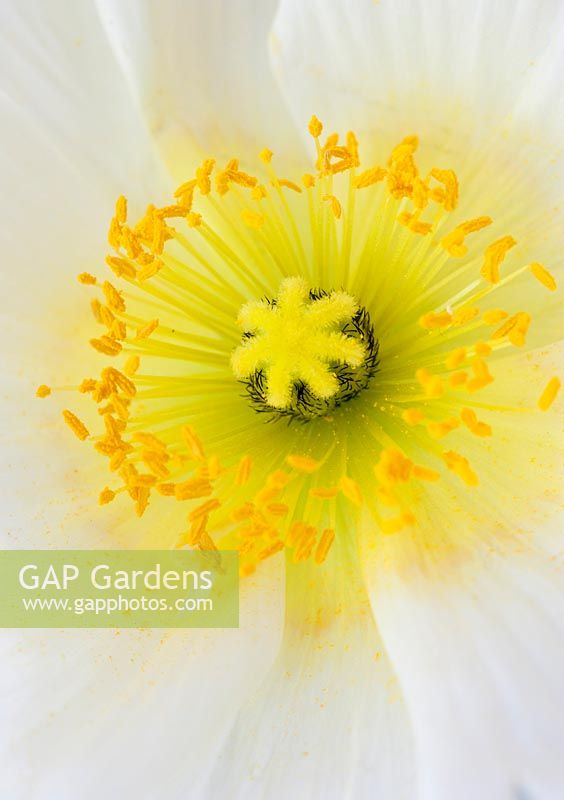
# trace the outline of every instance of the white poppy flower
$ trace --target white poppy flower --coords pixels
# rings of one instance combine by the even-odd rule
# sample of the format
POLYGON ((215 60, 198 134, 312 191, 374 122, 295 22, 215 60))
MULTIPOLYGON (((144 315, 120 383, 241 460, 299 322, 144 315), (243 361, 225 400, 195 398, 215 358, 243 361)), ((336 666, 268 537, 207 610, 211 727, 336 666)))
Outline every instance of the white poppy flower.
POLYGON ((241 627, 236 630, 3 632, 0 796, 16 800, 95 798, 380 798, 416 800, 561 798, 564 794, 562 537, 558 524, 562 445, 560 426, 562 222, 563 6, 554 0, 463 4, 446 0, 215 1, 95 0, 5 3, 1 15, 3 255, 3 517, 6 547, 237 547, 241 553, 241 627), (99 451, 72 440, 59 415, 63 409, 70 428, 99 451), (106 232, 116 202, 107 261, 106 232))

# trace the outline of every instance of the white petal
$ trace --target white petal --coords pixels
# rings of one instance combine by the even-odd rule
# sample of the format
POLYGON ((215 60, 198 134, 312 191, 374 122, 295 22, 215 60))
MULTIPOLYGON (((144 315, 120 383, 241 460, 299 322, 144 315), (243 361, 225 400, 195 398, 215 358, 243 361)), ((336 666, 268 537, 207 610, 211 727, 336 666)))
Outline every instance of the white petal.
POLYGON ((345 572, 345 580, 325 584, 325 592, 319 592, 322 573, 289 565, 290 573, 299 571, 302 584, 290 585, 287 603, 285 640, 276 664, 239 713, 218 759, 216 771, 206 789, 205 797, 222 797, 227 786, 233 800, 283 799, 290 797, 367 800, 376 797, 412 800, 415 778, 411 731, 402 697, 370 612, 359 600, 354 575, 345 572))
MULTIPOLYGON (((94 271, 103 259, 107 227, 116 197, 123 191, 137 207, 163 195, 163 173, 155 150, 112 53, 92 3, 70 4, 61 1, 31 6, 10 2, 2 4, 0 34, 0 114, 3 146, 0 155, 0 178, 3 186, 1 211, 3 220, 1 242, 5 276, 4 290, 11 300, 8 310, 12 312, 39 305, 50 296, 50 314, 61 313, 60 289, 82 270, 94 271)), ((65 298, 67 308, 74 305, 76 290, 65 298)))
POLYGON ((282 95, 272 75, 268 55, 267 38, 276 7, 274 0, 257 4, 251 0, 214 0, 204 3, 180 0, 166 0, 157 4, 148 0, 115 3, 110 0, 98 0, 100 11, 121 63, 151 128, 176 172, 185 167, 183 139, 194 136, 205 155, 255 156, 266 145, 276 151, 287 151, 295 135, 287 116, 282 95))
POLYGON ((367 121, 374 130, 410 130, 413 125, 422 136, 455 122, 452 112, 469 110, 479 126, 486 119, 491 128, 510 114, 514 121, 534 120, 537 133, 563 123, 564 96, 558 76, 563 72, 564 56, 560 44, 564 18, 564 8, 555 0, 540 4, 528 1, 514 3, 504 0, 493 5, 484 0, 463 5, 442 0, 405 0, 399 3, 361 0, 352 6, 346 0, 301 2, 294 0, 282 0, 273 31, 272 56, 296 119, 302 127, 313 113, 324 116, 330 128, 352 126, 365 129, 367 121))
POLYGON ((258 578, 246 583, 241 598, 241 629, 228 630, 116 631, 108 630, 28 631, 2 636, 2 728, 0 734, 0 795, 16 800, 73 800, 78 797, 88 800, 104 797, 165 797, 174 800, 205 797, 201 791, 231 722, 248 693, 262 680, 278 649, 282 616, 280 569, 274 561, 258 578))
POLYGON ((427 800, 517 797, 560 798, 564 789, 564 772, 561 755, 564 744, 562 680, 564 665, 564 597, 561 565, 551 563, 540 554, 529 551, 508 556, 479 548, 476 557, 483 562, 479 568, 454 566, 448 575, 438 570, 418 571, 416 566, 403 576, 380 573, 374 583, 373 604, 414 725, 421 798, 427 800))

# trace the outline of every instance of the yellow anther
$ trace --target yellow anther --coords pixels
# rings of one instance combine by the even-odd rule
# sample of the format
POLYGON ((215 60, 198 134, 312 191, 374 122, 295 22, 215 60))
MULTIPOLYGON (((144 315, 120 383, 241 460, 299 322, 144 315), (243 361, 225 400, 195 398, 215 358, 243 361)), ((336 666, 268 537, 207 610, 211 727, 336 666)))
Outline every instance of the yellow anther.
POLYGON ((471 362, 471 366, 474 376, 474 377, 467 382, 466 386, 469 392, 473 392, 477 391, 492 383, 494 379, 490 373, 487 364, 479 357, 474 357, 471 362))
POLYGON ((298 471, 310 474, 316 472, 321 465, 318 461, 308 456, 300 455, 289 455, 286 459, 287 464, 298 471))
POLYGON ((196 212, 191 212, 187 214, 186 219, 187 223, 190 228, 194 228, 199 227, 202 223, 202 215, 196 212))
POLYGON ((262 561, 274 555, 284 549, 284 544, 281 540, 277 540, 263 549, 257 553, 257 560, 262 561))
POLYGON ((360 506, 363 504, 363 496, 360 487, 356 481, 345 475, 342 475, 339 481, 339 489, 345 497, 355 505, 360 506))
POLYGON ((139 340, 142 339, 146 339, 155 331, 159 324, 159 319, 154 319, 137 329, 136 336, 135 338, 139 340))
POLYGON ((100 492, 98 501, 100 506, 110 503, 115 497, 115 492, 106 487, 100 492))
POLYGON ((478 231, 492 223, 492 219, 486 216, 482 216, 465 222, 460 224, 451 232, 441 239, 441 245, 452 257, 462 257, 467 254, 468 248, 464 242, 466 236, 471 233, 478 231))
POLYGON ((154 451, 161 452, 165 451, 167 449, 167 445, 161 440, 153 434, 149 432, 143 432, 139 431, 132 434, 132 441, 136 442, 154 451))
POLYGON ((414 516, 411 512, 404 512, 400 515, 389 519, 381 520, 380 525, 383 532, 387 534, 393 534, 398 532, 409 526, 415 525, 416 520, 414 516))
POLYGON ((418 218, 418 212, 415 214, 405 211, 398 215, 398 222, 409 229, 411 231, 418 234, 425 235, 432 230, 432 224, 427 222, 421 222, 418 218))
POLYGON ((254 212, 248 209, 243 209, 241 212, 241 218, 244 224, 252 228, 258 229, 263 225, 265 220, 263 215, 259 213, 254 212))
POLYGON ((161 483, 156 486, 156 489, 159 494, 163 496, 171 497, 175 495, 175 484, 171 482, 164 482, 166 483, 161 483))
POLYGON ((444 391, 443 382, 439 376, 434 375, 424 368, 421 368, 416 371, 416 378, 422 387, 427 397, 432 398, 437 398, 441 397, 444 391))
POLYGON ((408 408, 402 413, 402 417, 405 422, 410 425, 416 425, 422 422, 425 417, 424 413, 421 409, 415 408, 408 408))
POLYGON ((389 193, 398 200, 404 197, 410 197, 413 193, 413 184, 418 175, 417 167, 414 160, 413 155, 418 146, 418 139, 415 135, 404 138, 393 150, 388 161, 387 184, 389 193))
POLYGON ((165 264, 159 259, 155 258, 149 263, 144 266, 138 271, 137 276, 137 280, 144 281, 155 276, 162 268, 165 264))
POLYGON ((357 137, 353 131, 348 131, 346 135, 346 146, 351 158, 354 162, 354 166, 358 166, 360 162, 359 161, 359 145, 357 137))
POLYGON ((200 193, 205 196, 209 194, 211 190, 211 182, 210 177, 215 165, 215 159, 206 159, 196 172, 196 184, 200 193))
POLYGON ((109 332, 112 338, 119 340, 125 340, 127 336, 126 324, 122 321, 115 319, 110 327, 109 332))
POLYGON ((297 193, 301 193, 302 191, 301 187, 296 183, 292 181, 287 179, 282 178, 277 180, 277 185, 280 187, 287 188, 297 193))
POLYGON ((308 126, 308 130, 312 137, 317 138, 321 135, 323 129, 323 125, 315 115, 313 115, 310 120, 308 126))
POLYGON ((93 348, 99 352, 106 355, 113 356, 118 355, 122 349, 122 345, 117 341, 105 335, 99 338, 90 339, 90 343, 93 348))
POLYGON ((213 490, 213 486, 208 480, 200 478, 193 478, 175 485, 175 496, 177 500, 197 499, 211 494, 213 490))
POLYGON ((265 148, 259 152, 259 157, 265 164, 270 164, 272 160, 274 154, 273 153, 269 148, 265 148))
POLYGON ((410 478, 412 474, 413 462, 405 456, 399 449, 393 448, 382 450, 379 461, 374 469, 376 477, 384 486, 396 483, 407 482, 410 478))
POLYGON ((516 240, 510 236, 505 236, 491 244, 486 248, 483 265, 480 271, 483 278, 488 282, 494 284, 498 283, 500 279, 500 266, 509 250, 517 244, 516 240))
POLYGON ((494 325, 501 321, 509 316, 507 312, 501 309, 492 309, 484 313, 482 319, 486 325, 494 325))
POLYGON ((467 486, 476 486, 480 483, 477 475, 473 472, 467 459, 454 451, 450 451, 443 453, 443 459, 448 469, 455 473, 467 486))
POLYGON ((180 203, 176 204, 170 205, 160 208, 155 212, 158 217, 163 220, 174 218, 185 218, 191 208, 180 203))
POLYGON ((480 313, 478 308, 469 307, 467 308, 461 308, 455 311, 452 316, 452 322, 453 326, 462 326, 466 324, 473 319, 475 319, 480 313))
POLYGON ((463 408, 461 412, 461 419, 465 426, 476 436, 485 437, 491 436, 492 432, 491 427, 487 424, 479 421, 474 411, 468 408, 463 408))
POLYGON ((335 533, 334 529, 328 528, 323 531, 315 551, 314 558, 315 563, 319 565, 324 562, 327 556, 335 538, 335 533))
POLYGON ((491 339, 497 339, 507 337, 512 344, 516 346, 523 346, 526 340, 526 336, 531 320, 530 314, 524 312, 519 312, 507 320, 504 324, 493 333, 491 339))
POLYGON ((474 351, 477 356, 483 357, 487 357, 492 353, 492 349, 490 345, 485 342, 479 341, 474 346, 474 351))
POLYGON ((450 386, 454 388, 465 385, 467 383, 468 377, 467 373, 463 371, 458 372, 454 373, 449 377, 449 382, 450 386))
POLYGON ((136 276, 136 268, 125 259, 112 256, 106 256, 106 262, 117 277, 124 277, 134 279, 136 276))
POLYGON ((188 519, 191 523, 203 517, 206 517, 215 510, 220 507, 221 503, 216 497, 201 504, 188 514, 188 519))
POLYGON ((446 311, 436 313, 434 312, 430 312, 422 316, 419 321, 420 326, 425 329, 429 330, 447 328, 452 322, 452 315, 446 311))
POLYGON ((432 482, 437 482, 440 478, 440 473, 434 470, 418 465, 414 465, 412 474, 415 479, 423 481, 432 482))
POLYGON ((41 385, 36 388, 36 396, 39 398, 45 398, 51 395, 52 391, 50 387, 44 384, 41 385))
POLYGON ((108 233, 108 244, 116 250, 120 249, 121 243, 121 227, 119 221, 114 217, 111 221, 108 233))
POLYGON ((96 388, 96 380, 87 378, 80 383, 78 390, 79 392, 85 394, 92 391, 96 388))
POLYGON ((459 427, 459 419, 453 417, 440 422, 427 422, 427 430, 429 434, 435 438, 442 438, 447 435, 452 431, 459 427))
POLYGON ((140 360, 139 356, 134 355, 129 357, 126 362, 123 368, 123 372, 130 377, 136 373, 139 368, 140 364, 140 360))
POLYGON ((317 535, 316 529, 312 526, 305 526, 295 546, 293 557, 294 562, 298 562, 306 560, 310 557, 314 547, 317 535))
POLYGON ((251 195, 252 199, 256 201, 260 201, 266 197, 267 197, 267 189, 262 185, 260 184, 256 186, 251 190, 251 195))
POLYGON ((127 199, 123 195, 118 197, 115 208, 115 216, 119 224, 123 224, 127 221, 127 199))
POLYGON ((355 185, 357 189, 366 188, 382 181, 387 177, 387 169, 380 167, 374 167, 361 173, 355 180, 355 185))
POLYGON ((551 291, 555 291, 557 287, 556 281, 553 275, 542 265, 540 263, 534 262, 529 265, 530 271, 539 282, 551 291))
POLYGON ((178 187, 174 193, 174 197, 178 198, 181 204, 190 208, 193 200, 193 196, 197 183, 196 179, 192 179, 185 182, 178 187))
POLYGON ((340 219, 342 214, 342 210, 341 205, 339 201, 335 195, 327 194, 322 197, 323 201, 330 203, 331 209, 333 214, 336 219, 340 219))
POLYGON ((93 298, 90 303, 91 310, 94 317, 97 322, 102 323, 101 311, 102 305, 98 299, 93 298))
POLYGON ((545 387, 537 403, 538 407, 541 411, 547 411, 554 401, 561 387, 561 382, 558 377, 554 376, 549 381, 545 387))
POLYGON ((275 408, 286 408, 291 405, 293 385, 297 381, 303 381, 318 398, 330 398, 339 391, 339 383, 330 366, 336 362, 356 367, 361 364, 365 355, 364 345, 359 341, 335 329, 336 325, 352 317, 357 309, 356 301, 345 292, 335 292, 316 300, 310 300, 307 284, 300 278, 287 278, 282 282, 275 306, 266 301, 249 302, 240 309, 238 322, 243 332, 252 333, 232 355, 232 367, 237 378, 247 378, 260 368, 266 376, 266 392, 268 404, 275 408))
POLYGON ((463 363, 466 358, 467 352, 466 348, 460 347, 455 350, 449 355, 445 361, 445 365, 447 369, 455 369, 463 363))
POLYGON ((119 312, 125 312, 125 303, 121 294, 112 284, 107 281, 102 284, 102 289, 109 307, 114 311, 119 312))
POLYGON ((69 410, 64 410, 62 413, 65 422, 75 435, 82 441, 86 440, 90 435, 88 430, 81 420, 69 410))
POLYGON ((459 191, 457 175, 452 170, 446 169, 442 169, 432 168, 431 175, 444 186, 444 197, 442 201, 444 209, 448 212, 453 211, 456 207, 458 203, 459 191))
POLYGON ((142 486, 137 488, 135 507, 135 512, 138 517, 142 517, 148 505, 150 495, 150 491, 149 487, 144 487, 142 486))
POLYGON ((87 285, 96 285, 97 281, 96 277, 91 274, 87 272, 81 272, 77 277, 80 284, 87 285))

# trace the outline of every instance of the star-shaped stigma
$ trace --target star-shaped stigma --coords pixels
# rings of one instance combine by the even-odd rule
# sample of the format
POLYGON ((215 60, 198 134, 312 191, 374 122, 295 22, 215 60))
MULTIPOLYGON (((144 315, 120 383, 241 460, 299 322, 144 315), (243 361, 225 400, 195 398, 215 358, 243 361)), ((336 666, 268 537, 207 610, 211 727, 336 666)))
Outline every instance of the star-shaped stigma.
POLYGON ((238 324, 246 335, 243 344, 236 349, 232 357, 232 366, 236 378, 245 379, 261 369, 266 378, 266 402, 275 409, 284 409, 291 405, 293 386, 302 381, 319 398, 327 399, 337 394, 340 384, 332 368, 338 364, 346 364, 352 367, 360 367, 366 355, 366 349, 361 342, 337 329, 339 325, 351 319, 358 310, 358 305, 353 297, 343 291, 335 291, 319 298, 311 298, 309 289, 305 281, 297 276, 283 280, 276 301, 252 301, 242 306, 238 318, 238 324))

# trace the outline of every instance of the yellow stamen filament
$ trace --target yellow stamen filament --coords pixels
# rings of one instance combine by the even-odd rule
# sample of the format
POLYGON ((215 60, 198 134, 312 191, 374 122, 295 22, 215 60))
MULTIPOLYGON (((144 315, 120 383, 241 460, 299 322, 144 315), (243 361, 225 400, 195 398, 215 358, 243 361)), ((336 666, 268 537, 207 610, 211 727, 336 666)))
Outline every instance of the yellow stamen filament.
POLYGON ((245 485, 248 481, 250 477, 252 466, 252 461, 250 456, 244 456, 240 461, 237 468, 236 472, 235 481, 235 485, 240 486, 245 485))
POLYGON ((320 468, 320 463, 314 459, 308 456, 298 455, 290 455, 285 459, 288 465, 300 472, 310 474, 315 472, 320 468))

